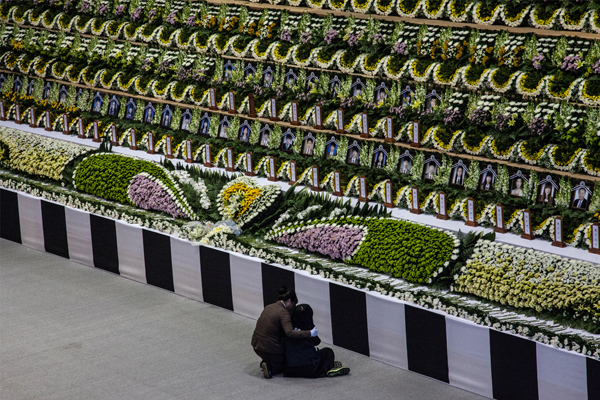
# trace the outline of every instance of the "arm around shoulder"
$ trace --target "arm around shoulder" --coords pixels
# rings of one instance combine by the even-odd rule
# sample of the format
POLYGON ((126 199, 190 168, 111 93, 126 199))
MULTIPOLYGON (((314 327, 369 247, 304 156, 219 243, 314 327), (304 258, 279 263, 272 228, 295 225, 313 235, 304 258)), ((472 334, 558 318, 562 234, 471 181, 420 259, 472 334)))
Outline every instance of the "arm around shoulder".
POLYGON ((290 316, 287 310, 283 308, 283 312, 281 313, 280 322, 286 336, 293 339, 303 339, 312 337, 310 331, 304 331, 294 330, 292 325, 290 316))

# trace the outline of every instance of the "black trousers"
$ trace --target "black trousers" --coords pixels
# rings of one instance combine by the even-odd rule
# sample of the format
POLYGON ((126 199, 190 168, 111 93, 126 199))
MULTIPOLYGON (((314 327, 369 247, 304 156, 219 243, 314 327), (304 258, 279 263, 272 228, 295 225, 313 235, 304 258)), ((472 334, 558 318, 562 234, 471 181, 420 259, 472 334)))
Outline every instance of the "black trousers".
POLYGON ((286 367, 285 354, 270 353, 258 351, 259 350, 254 349, 255 353, 265 362, 270 366, 272 375, 276 375, 282 373, 286 367))
POLYGON ((317 378, 326 377, 328 371, 334 367, 335 356, 333 350, 329 348, 319 349, 320 358, 318 362, 313 365, 312 364, 303 366, 287 367, 284 372, 284 377, 294 377, 317 378))

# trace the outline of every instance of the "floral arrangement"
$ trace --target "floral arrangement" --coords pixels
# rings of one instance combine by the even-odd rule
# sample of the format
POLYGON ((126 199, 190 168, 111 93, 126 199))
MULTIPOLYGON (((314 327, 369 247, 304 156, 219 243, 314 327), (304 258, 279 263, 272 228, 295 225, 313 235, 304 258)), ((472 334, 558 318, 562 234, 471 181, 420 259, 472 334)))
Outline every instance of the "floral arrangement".
POLYGON ((430 283, 457 257, 459 242, 454 234, 412 223, 386 218, 341 218, 334 221, 312 220, 298 224, 291 222, 286 223, 269 233, 266 238, 293 247, 320 253, 335 259, 341 259, 350 264, 358 264, 375 271, 384 272, 411 282, 430 283), (319 235, 327 235, 327 241, 319 247, 319 235))
POLYGON ((52 179, 58 181, 62 180, 64 171, 67 165, 76 158, 91 152, 93 149, 89 147, 43 137, 39 135, 4 127, 0 127, 0 165, 12 169, 27 173, 31 175, 52 179))
POLYGON ((267 236, 267 240, 272 240, 289 247, 301 249, 322 254, 333 259, 347 260, 351 258, 362 242, 366 229, 354 226, 344 226, 342 221, 319 225, 309 225, 296 228, 291 227, 287 227, 267 236))
POLYGON ((143 204, 151 209, 174 210, 171 201, 177 204, 178 211, 172 214, 181 215, 191 219, 196 219, 195 214, 180 187, 171 177, 165 168, 157 164, 142 159, 107 153, 97 153, 84 158, 77 166, 73 174, 73 180, 75 188, 81 191, 92 194, 105 199, 125 204, 143 204), (163 201, 160 206, 142 202, 142 197, 148 194, 147 190, 159 187, 165 192, 160 195, 163 200, 167 194, 170 199, 168 204, 163 201), (139 178, 135 177, 143 173, 139 178), (130 190, 131 185, 135 186, 130 190))
POLYGON ((232 220, 240 227, 242 227, 269 209, 281 194, 281 188, 277 185, 272 185, 262 186, 258 185, 254 179, 246 177, 239 177, 224 185, 217 198, 218 208, 224 220, 228 219, 232 220))
POLYGON ((587 262, 564 258, 555 255, 499 243, 482 240, 475 245, 473 253, 467 264, 455 278, 454 291, 469 293, 503 304, 519 308, 530 308, 539 311, 552 311, 588 322, 592 332, 598 332, 600 301, 600 273, 597 266, 587 262))

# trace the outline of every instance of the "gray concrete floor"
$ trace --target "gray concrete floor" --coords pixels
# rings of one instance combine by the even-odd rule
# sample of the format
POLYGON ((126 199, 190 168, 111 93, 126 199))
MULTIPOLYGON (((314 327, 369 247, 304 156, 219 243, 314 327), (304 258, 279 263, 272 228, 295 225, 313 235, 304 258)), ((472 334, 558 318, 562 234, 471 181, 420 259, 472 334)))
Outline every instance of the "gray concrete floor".
POLYGON ((414 373, 402 370, 337 347, 333 347, 338 359, 352 368, 349 376, 330 379, 311 380, 276 377, 270 380, 264 380, 258 366, 259 362, 249 343, 255 322, 240 315, 161 290, 0 239, 0 400, 48 399, 73 400, 182 399, 335 399, 480 399, 483 398, 414 373))

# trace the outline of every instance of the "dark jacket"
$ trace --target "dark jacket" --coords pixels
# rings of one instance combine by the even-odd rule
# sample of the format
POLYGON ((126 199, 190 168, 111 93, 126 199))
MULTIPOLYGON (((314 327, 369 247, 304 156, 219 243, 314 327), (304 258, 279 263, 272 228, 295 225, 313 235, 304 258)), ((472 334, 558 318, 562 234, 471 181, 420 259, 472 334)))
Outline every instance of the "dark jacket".
POLYGON ((304 339, 293 339, 286 336, 285 341, 286 357, 287 367, 297 367, 309 365, 316 365, 320 359, 319 351, 314 347, 319 345, 321 341, 318 337, 312 337, 304 339))
POLYGON ((282 302, 278 301, 265 307, 258 320, 252 338, 251 343, 255 350, 262 352, 280 354, 285 354, 284 336, 296 339, 305 339, 310 338, 310 331, 302 331, 294 330, 291 322, 291 318, 288 310, 284 307, 282 302))

